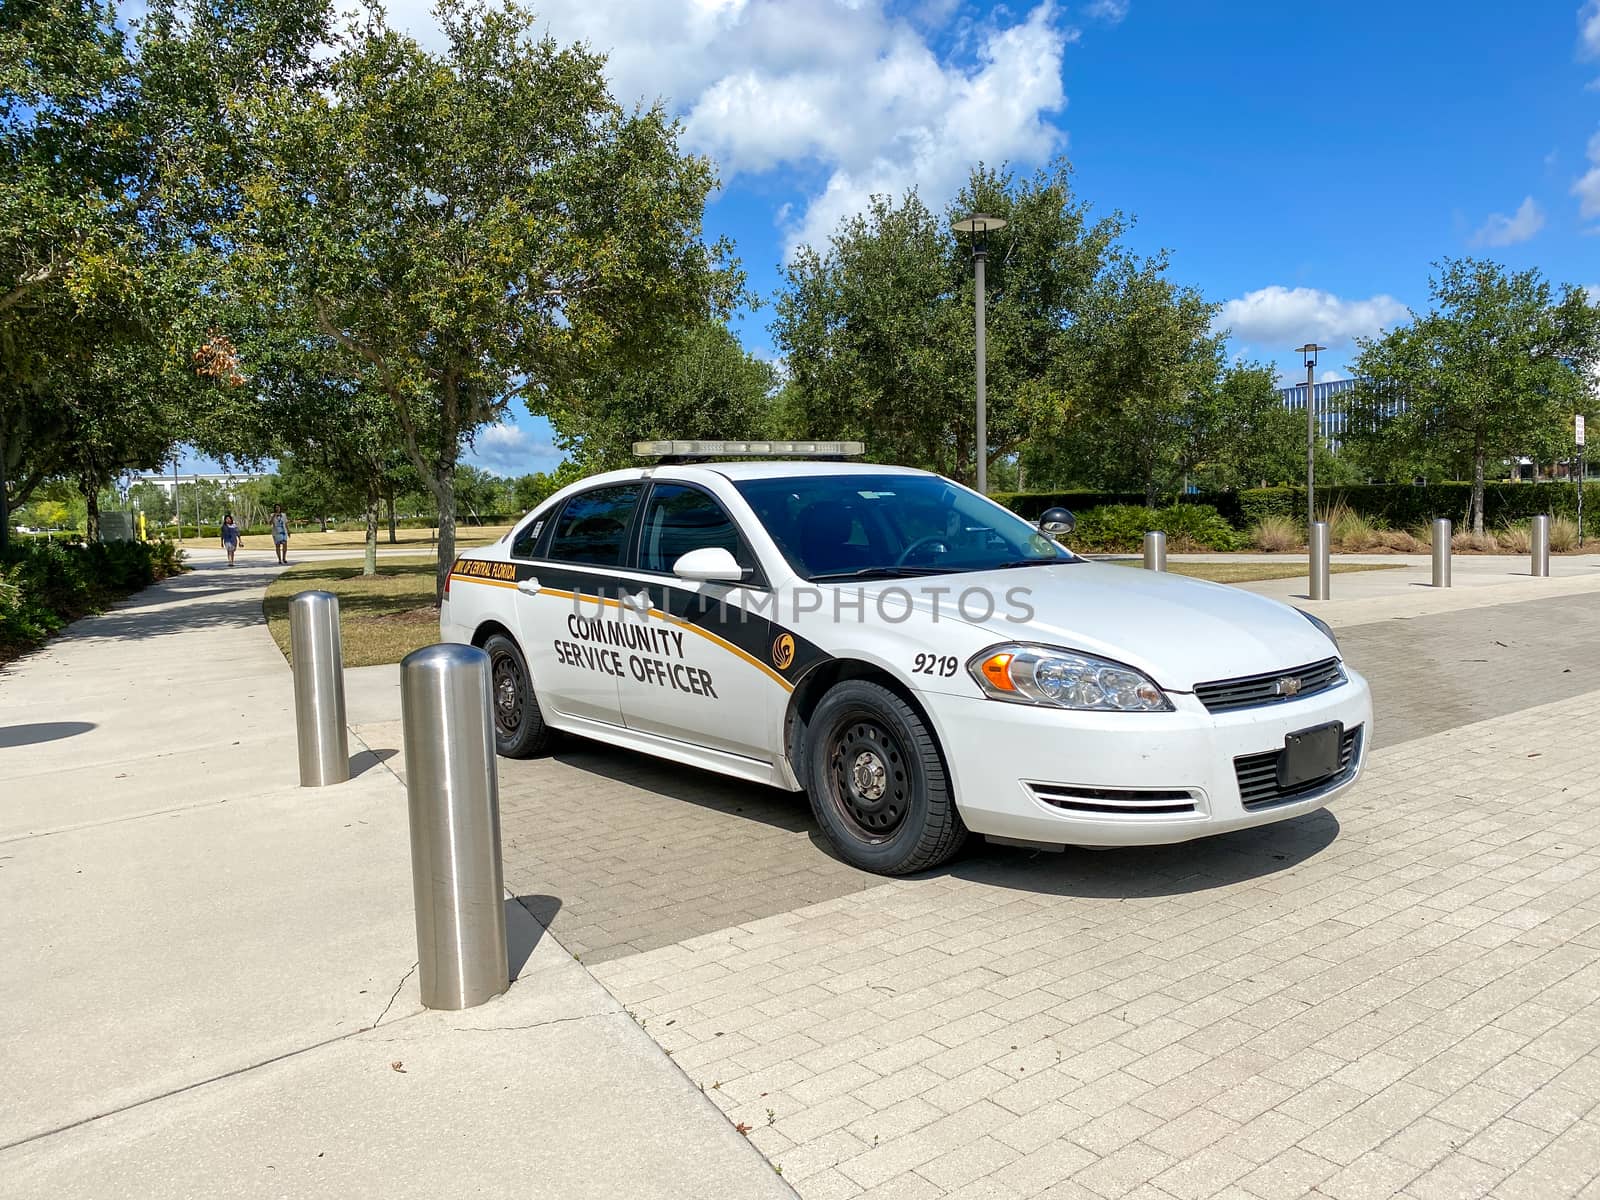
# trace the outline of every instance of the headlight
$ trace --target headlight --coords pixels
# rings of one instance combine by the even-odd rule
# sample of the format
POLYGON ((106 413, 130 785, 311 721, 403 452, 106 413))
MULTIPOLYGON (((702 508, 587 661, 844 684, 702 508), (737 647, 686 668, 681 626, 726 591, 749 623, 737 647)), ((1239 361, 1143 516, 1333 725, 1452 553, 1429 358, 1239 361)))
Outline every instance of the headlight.
POLYGON ((1173 706, 1158 686, 1145 675, 1122 664, 1079 652, 1020 644, 1008 644, 984 650, 967 662, 968 671, 990 699, 1086 711, 1127 712, 1172 711, 1173 706))
POLYGON ((1340 650, 1338 640, 1333 630, 1325 621, 1309 612, 1302 610, 1296 610, 1334 644, 1336 650, 1340 650))

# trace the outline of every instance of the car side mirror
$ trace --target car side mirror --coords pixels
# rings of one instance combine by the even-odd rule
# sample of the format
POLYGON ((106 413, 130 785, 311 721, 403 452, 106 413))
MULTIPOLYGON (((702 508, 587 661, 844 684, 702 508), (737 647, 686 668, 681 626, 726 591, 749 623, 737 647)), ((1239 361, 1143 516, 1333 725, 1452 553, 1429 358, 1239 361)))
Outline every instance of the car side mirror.
POLYGON ((1038 521, 1038 528, 1045 534, 1052 537, 1064 536, 1073 532, 1076 525, 1075 515, 1063 507, 1054 507, 1043 512, 1038 521))
POLYGON ((732 553, 723 547, 704 547, 689 552, 678 558, 673 566, 674 575, 682 579, 700 582, 721 582, 736 583, 742 581, 746 572, 737 562, 732 553))

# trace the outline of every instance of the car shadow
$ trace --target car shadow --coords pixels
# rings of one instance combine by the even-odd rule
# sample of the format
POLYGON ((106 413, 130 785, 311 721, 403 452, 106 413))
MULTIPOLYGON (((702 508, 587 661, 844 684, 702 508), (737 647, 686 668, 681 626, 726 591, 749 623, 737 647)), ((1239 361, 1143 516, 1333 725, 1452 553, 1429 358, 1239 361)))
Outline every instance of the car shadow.
MULTIPOLYGON (((1072 847, 1057 851, 992 844, 975 834, 952 862, 911 878, 949 876, 980 883, 1046 894, 1104 898, 1189 894, 1235 885, 1290 870, 1325 850, 1339 836, 1339 821, 1325 808, 1298 818, 1174 845, 1096 849, 1072 847)), ((564 764, 660 796, 806 836, 814 853, 846 866, 817 827, 805 794, 734 780, 697 768, 667 763, 644 754, 565 736, 552 756, 564 764)))

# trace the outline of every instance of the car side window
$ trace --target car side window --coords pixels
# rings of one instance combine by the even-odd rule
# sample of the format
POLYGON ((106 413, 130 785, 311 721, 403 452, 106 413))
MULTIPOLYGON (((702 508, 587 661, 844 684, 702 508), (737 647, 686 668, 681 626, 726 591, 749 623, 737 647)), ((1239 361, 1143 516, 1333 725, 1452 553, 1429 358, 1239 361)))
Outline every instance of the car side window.
POLYGON ((554 528, 547 555, 550 560, 611 566, 620 565, 630 521, 641 490, 640 485, 632 484, 597 489, 572 497, 565 502, 554 528))
POLYGON ((526 560, 534 557, 535 547, 540 534, 548 523, 548 516, 542 516, 533 520, 527 521, 517 532, 512 542, 511 553, 513 558, 526 560))
POLYGON ((693 550, 719 546, 729 551, 742 568, 754 568, 754 560, 732 519, 714 498, 696 487, 662 482, 654 487, 645 508, 641 528, 639 570, 670 573, 679 558, 693 550))

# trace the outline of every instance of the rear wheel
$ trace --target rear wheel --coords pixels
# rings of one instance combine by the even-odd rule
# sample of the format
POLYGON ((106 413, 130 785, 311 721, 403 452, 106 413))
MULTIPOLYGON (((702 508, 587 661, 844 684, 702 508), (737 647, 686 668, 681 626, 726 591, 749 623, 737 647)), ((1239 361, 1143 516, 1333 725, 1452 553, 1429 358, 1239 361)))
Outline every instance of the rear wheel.
POLYGON ((524 659, 515 642, 505 634, 494 634, 482 644, 491 662, 491 695, 497 752, 504 757, 523 758, 542 754, 548 747, 553 733, 544 722, 524 659))
POLYGON ((945 768, 933 737, 919 713, 891 690, 863 679, 839 683, 823 697, 809 723, 807 750, 810 803, 819 824, 841 857, 858 868, 891 875, 909 874, 944 863, 959 849, 968 833, 954 805, 945 768))

